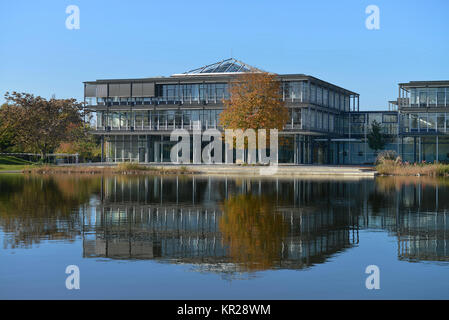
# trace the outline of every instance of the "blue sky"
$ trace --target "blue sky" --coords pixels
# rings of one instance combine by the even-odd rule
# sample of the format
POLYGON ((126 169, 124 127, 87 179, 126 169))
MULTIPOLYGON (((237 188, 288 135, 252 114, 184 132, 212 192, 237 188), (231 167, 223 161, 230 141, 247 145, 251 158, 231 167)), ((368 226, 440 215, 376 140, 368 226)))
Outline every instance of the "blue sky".
POLYGON ((407 1, 393 0, 265 1, 261 0, 219 1, 130 1, 98 0, 42 1, 2 0, 0 5, 0 102, 4 102, 3 95, 6 91, 24 91, 47 97, 54 94, 59 98, 72 97, 83 99, 83 81, 110 78, 138 78, 179 73, 229 57, 232 51, 233 57, 265 70, 278 73, 302 73, 309 74, 359 93, 361 108, 365 110, 384 109, 388 101, 397 97, 397 83, 413 80, 449 80, 449 0, 407 1), (380 8, 380 30, 368 30, 365 26, 365 8, 372 3, 380 8), (80 30, 68 30, 65 26, 67 5, 77 5, 80 10, 80 30))

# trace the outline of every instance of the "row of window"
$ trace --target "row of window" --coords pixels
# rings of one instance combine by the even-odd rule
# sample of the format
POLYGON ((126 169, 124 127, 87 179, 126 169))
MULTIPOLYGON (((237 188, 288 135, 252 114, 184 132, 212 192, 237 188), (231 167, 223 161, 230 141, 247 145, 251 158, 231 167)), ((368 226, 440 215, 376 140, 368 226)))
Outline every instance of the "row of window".
MULTIPOLYGON (((202 126, 213 127, 218 126, 219 122, 219 116, 222 110, 209 110, 166 110, 126 111, 105 111, 97 112, 96 120, 97 118, 96 127, 124 128, 133 127, 171 127, 174 125, 177 127, 182 125, 187 126, 199 120, 202 126)), ((289 109, 289 120, 287 123, 287 128, 293 128, 315 130, 330 132, 335 131, 335 122, 340 119, 331 114, 312 109, 289 109)))
POLYGON ((219 102, 224 99, 229 99, 229 88, 227 83, 209 83, 205 84, 178 84, 156 85, 156 96, 160 98, 164 101, 212 101, 219 102))
POLYGON ((449 132, 449 113, 412 113, 402 115, 401 121, 402 131, 405 132, 433 132, 437 131, 444 132, 449 132))
MULTIPOLYGON (((110 97, 106 98, 102 97, 86 97, 86 100, 89 105, 103 105, 106 103, 113 105, 145 105, 183 102, 184 103, 200 102, 213 103, 221 102, 224 99, 229 99, 229 87, 227 83, 207 83, 203 84, 168 84, 156 85, 155 93, 155 97, 110 97)), ((344 111, 350 111, 350 96, 342 94, 326 88, 311 84, 306 81, 293 81, 289 82, 282 82, 282 96, 284 101, 303 102, 308 102, 322 106, 344 111)))
POLYGON ((409 107, 430 107, 445 106, 449 106, 449 88, 443 88, 411 88, 410 91, 409 103, 409 107))
POLYGON ((341 119, 332 114, 313 109, 304 109, 294 109, 291 113, 291 118, 292 124, 297 123, 298 119, 301 119, 301 129, 308 130, 315 130, 329 132, 334 132, 336 127, 335 122, 341 119))
POLYGON ((398 119, 398 118, 397 114, 385 113, 359 113, 357 114, 351 114, 351 122, 354 123, 369 123, 370 125, 375 121, 379 123, 397 123, 398 119))
POLYGON ((113 128, 142 127, 146 127, 150 126, 154 127, 161 126, 171 126, 174 124, 177 126, 183 125, 188 125, 192 122, 196 121, 200 121, 203 125, 212 126, 218 125, 218 118, 222 110, 159 110, 157 111, 131 111, 101 112, 97 112, 97 127, 109 126, 113 128))
MULTIPOLYGON (((362 135, 369 134, 371 129, 371 125, 367 123, 352 123, 349 125, 348 121, 345 121, 344 126, 344 130, 345 134, 358 135, 362 135)), ((394 135, 398 134, 398 124, 396 123, 381 123, 381 132, 384 134, 394 135)))

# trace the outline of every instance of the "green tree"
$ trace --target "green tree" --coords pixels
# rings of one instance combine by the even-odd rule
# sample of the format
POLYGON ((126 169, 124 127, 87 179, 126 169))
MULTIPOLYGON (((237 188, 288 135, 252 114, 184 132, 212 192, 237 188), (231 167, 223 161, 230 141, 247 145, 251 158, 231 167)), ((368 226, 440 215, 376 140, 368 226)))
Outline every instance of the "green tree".
POLYGON ((386 142, 385 136, 381 131, 381 124, 375 120, 372 123, 370 131, 368 135, 367 134, 368 143, 369 147, 377 153, 378 150, 382 150, 385 146, 386 142))
POLYGON ((66 141, 70 136, 70 129, 82 125, 83 113, 82 104, 73 99, 57 99, 53 98, 49 100, 31 94, 14 92, 10 95, 8 92, 4 95, 8 104, 2 108, 2 121, 4 127, 14 133, 13 141, 25 151, 35 152, 40 153, 43 159, 46 159, 46 155, 56 149, 62 141, 66 141))
POLYGON ((13 139, 13 132, 5 125, 5 121, 3 120, 4 110, 5 106, 6 108, 6 104, 3 104, 0 108, 0 152, 8 152, 10 148, 14 146, 13 139))

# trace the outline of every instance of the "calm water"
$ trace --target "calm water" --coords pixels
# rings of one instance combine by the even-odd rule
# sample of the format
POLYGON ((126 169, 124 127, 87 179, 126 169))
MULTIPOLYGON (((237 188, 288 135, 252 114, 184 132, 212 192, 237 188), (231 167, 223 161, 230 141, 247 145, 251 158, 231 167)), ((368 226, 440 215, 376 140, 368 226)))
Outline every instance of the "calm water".
POLYGON ((160 299, 246 299, 358 298, 368 299, 391 298, 449 298, 449 180, 380 178, 363 180, 257 179, 216 177, 125 177, 121 176, 91 177, 62 176, 58 177, 33 177, 0 174, 0 298, 137 298, 160 299), (66 290, 67 265, 77 265, 80 269, 81 290, 66 290), (367 290, 365 268, 369 265, 377 265, 380 270, 380 290, 367 290))

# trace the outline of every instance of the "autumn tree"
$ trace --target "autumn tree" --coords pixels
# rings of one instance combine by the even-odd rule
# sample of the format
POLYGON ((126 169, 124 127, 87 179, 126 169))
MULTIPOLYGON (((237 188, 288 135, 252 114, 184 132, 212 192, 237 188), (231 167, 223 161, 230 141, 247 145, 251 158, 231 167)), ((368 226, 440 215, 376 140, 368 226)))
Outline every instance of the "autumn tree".
POLYGON ((57 150, 58 153, 66 153, 73 154, 77 153, 82 161, 91 160, 95 161, 101 159, 101 151, 100 138, 89 133, 90 128, 88 124, 84 124, 75 126, 71 125, 66 140, 61 142, 57 150))
POLYGON ((283 129, 288 120, 288 111, 282 99, 281 84, 274 74, 259 72, 245 73, 238 77, 230 84, 230 98, 224 101, 225 108, 220 115, 220 124, 223 128, 230 129, 283 129))
POLYGON ((69 136, 69 129, 74 126, 78 126, 82 124, 82 104, 73 99, 57 99, 53 98, 49 100, 31 94, 14 92, 10 95, 8 92, 4 95, 8 104, 2 108, 2 117, 3 125, 14 133, 14 141, 17 145, 21 146, 24 151, 39 152, 44 160, 47 154, 53 151, 59 146, 61 142, 67 140, 69 136))
POLYGON ((276 210, 274 206, 275 200, 269 197, 263 197, 251 194, 244 194, 232 196, 225 200, 222 206, 223 210, 223 214, 219 221, 219 229, 223 236, 223 240, 228 248, 230 257, 234 263, 238 263, 244 268, 251 271, 268 269, 273 267, 281 259, 282 249, 282 242, 287 234, 287 228, 282 216, 276 210))
POLYGON ((219 124, 225 129, 255 129, 257 138, 258 129, 267 129, 267 137, 269 137, 269 129, 275 129, 282 130, 288 121, 288 110, 285 104, 282 100, 281 84, 276 75, 263 72, 254 72, 252 73, 245 73, 236 78, 230 85, 230 98, 223 101, 225 106, 219 117, 219 124))

